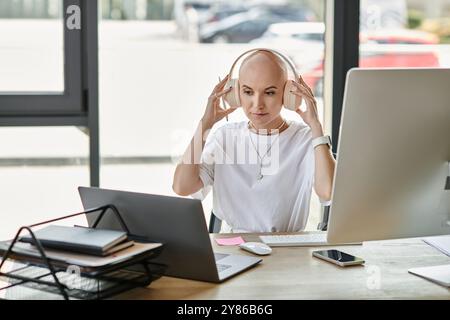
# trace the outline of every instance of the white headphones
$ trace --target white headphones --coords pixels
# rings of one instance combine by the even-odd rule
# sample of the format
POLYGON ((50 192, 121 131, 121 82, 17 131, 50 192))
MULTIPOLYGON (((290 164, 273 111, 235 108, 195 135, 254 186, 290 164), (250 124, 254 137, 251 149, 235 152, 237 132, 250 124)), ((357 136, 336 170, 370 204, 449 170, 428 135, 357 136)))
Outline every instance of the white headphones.
MULTIPOLYGON (((225 86, 225 89, 232 88, 230 92, 224 95, 224 100, 229 104, 230 108, 237 108, 241 106, 239 95, 239 82, 238 78, 232 78, 232 73, 235 66, 241 57, 249 53, 259 51, 263 51, 270 52, 277 55, 285 61, 289 66, 293 72, 296 80, 299 78, 298 74, 295 68, 293 63, 284 55, 274 50, 265 48, 255 48, 247 51, 238 56, 232 65, 229 74, 229 78, 225 86)), ((292 80, 287 80, 284 86, 283 100, 283 104, 287 109, 295 111, 301 104, 302 98, 290 92, 291 90, 295 90, 296 86, 292 82, 292 80)))

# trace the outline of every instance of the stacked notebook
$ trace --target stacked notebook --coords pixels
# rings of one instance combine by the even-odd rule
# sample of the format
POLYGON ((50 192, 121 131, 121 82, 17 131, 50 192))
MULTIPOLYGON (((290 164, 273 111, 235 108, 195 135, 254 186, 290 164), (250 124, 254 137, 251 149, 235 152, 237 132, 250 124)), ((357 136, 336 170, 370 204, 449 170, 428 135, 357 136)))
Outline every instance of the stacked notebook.
MULTIPOLYGON (((50 225, 35 232, 34 233, 44 248, 48 248, 74 252, 97 256, 107 256, 134 245, 134 241, 128 240, 127 233, 123 231, 108 230, 74 226, 75 227, 50 225)), ((34 244, 34 240, 28 235, 20 238, 20 241, 32 244, 34 244)))

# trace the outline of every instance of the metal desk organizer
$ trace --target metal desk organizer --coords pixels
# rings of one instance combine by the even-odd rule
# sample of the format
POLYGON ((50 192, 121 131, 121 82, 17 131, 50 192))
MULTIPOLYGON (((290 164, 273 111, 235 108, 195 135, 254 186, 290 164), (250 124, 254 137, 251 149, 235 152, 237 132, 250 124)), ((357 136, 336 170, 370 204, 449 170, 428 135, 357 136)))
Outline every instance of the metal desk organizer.
POLYGON ((37 226, 85 214, 100 213, 91 228, 96 228, 98 224, 108 209, 115 214, 123 230, 127 232, 128 238, 137 242, 157 242, 140 236, 132 235, 116 207, 112 205, 107 205, 90 209, 77 213, 20 228, 2 258, 0 265, 0 280, 9 284, 0 288, 0 293, 4 290, 10 290, 15 287, 20 287, 38 291, 44 293, 61 295, 65 300, 74 299, 103 299, 136 287, 147 286, 153 281, 161 277, 167 266, 150 261, 161 253, 162 247, 147 251, 120 262, 99 267, 81 267, 48 258, 42 245, 31 229, 37 226), (28 231, 41 257, 14 252, 13 248, 23 230, 28 231), (13 260, 16 268, 7 272, 2 272, 2 268, 8 259, 13 260))

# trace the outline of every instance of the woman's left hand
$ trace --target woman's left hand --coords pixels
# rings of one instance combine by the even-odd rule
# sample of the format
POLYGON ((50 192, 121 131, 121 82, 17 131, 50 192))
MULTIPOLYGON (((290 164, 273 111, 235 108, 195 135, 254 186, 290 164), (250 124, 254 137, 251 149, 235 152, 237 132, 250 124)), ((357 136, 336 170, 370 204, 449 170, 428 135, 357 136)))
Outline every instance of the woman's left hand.
POLYGON ((296 90, 290 91, 294 94, 304 99, 307 107, 305 111, 301 111, 300 106, 294 111, 299 114, 305 123, 312 128, 317 127, 321 127, 317 109, 317 103, 313 93, 311 89, 304 81, 300 75, 298 81, 293 81, 294 85, 296 86, 296 90))

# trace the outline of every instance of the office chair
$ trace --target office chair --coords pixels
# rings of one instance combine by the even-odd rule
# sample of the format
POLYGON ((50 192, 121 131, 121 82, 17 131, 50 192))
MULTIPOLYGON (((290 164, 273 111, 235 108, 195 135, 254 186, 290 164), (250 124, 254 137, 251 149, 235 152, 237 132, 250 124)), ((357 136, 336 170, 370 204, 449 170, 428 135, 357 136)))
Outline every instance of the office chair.
POLYGON ((209 226, 208 231, 209 229, 209 233, 220 233, 222 222, 223 221, 216 217, 213 211, 211 211, 209 226))
POLYGON ((319 223, 317 227, 318 230, 323 231, 327 231, 327 227, 329 218, 329 214, 330 206, 323 206, 322 209, 322 219, 319 223))
MULTIPOLYGON (((222 222, 214 213, 212 210, 211 212, 209 224, 209 228, 208 226, 209 233, 220 233, 222 222)), ((330 206, 323 206, 322 219, 322 221, 318 223, 317 229, 321 231, 327 231, 327 227, 329 218, 329 214, 330 206)))

